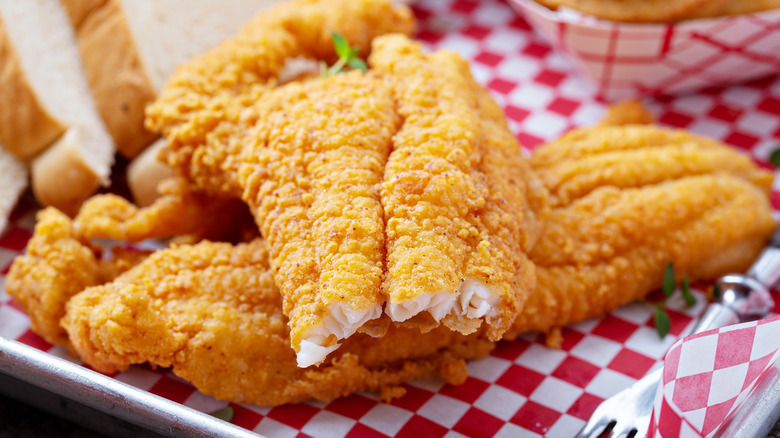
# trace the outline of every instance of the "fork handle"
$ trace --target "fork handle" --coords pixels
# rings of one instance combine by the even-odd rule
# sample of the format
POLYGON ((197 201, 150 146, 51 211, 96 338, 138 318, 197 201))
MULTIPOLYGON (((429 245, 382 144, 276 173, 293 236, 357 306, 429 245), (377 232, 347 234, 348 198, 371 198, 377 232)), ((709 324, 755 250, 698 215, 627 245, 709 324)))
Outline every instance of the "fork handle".
POLYGON ((774 302, 768 289, 772 287, 780 281, 780 227, 772 237, 769 245, 764 250, 745 275, 739 274, 728 274, 718 279, 715 283, 715 288, 720 291, 720 295, 716 297, 716 301, 710 304, 691 333, 695 333, 761 318, 771 311, 774 306, 774 302))

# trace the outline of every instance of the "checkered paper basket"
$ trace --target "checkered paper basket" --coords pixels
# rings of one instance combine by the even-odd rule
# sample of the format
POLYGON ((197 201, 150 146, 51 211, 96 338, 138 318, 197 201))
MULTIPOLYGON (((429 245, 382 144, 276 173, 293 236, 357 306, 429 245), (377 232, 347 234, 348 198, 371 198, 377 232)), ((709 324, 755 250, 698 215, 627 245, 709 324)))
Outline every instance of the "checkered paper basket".
POLYGON ((671 347, 665 360, 662 380, 654 404, 649 436, 659 438, 682 437, 716 437, 730 416, 740 408, 760 380, 770 368, 776 366, 780 355, 780 316, 759 321, 740 324, 712 330, 683 338, 671 347))
POLYGON ((644 24, 620 23, 597 19, 565 8, 553 12, 532 0, 510 0, 513 5, 526 16, 533 25, 553 42, 566 50, 575 62, 597 85, 603 97, 610 100, 646 95, 676 94, 760 78, 780 72, 780 11, 775 11, 667 24, 644 24))

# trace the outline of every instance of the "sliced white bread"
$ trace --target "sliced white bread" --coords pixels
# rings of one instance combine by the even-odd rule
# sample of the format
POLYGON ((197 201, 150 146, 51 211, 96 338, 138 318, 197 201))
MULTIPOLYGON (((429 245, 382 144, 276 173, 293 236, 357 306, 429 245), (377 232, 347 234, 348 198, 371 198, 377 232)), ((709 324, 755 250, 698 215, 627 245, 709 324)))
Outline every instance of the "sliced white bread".
POLYGON ((24 159, 32 157, 46 148, 65 131, 65 125, 52 114, 51 102, 36 92, 46 85, 31 82, 46 79, 40 75, 27 76, 24 65, 11 40, 2 21, 0 21, 0 141, 7 152, 24 159))
POLYGON ((143 207, 150 205, 159 197, 158 186, 160 182, 175 176, 175 171, 170 167, 158 160, 159 151, 166 145, 165 139, 158 139, 133 160, 127 167, 127 183, 130 191, 136 204, 143 207))
POLYGON ((7 151, 4 147, 0 146, 0 187, 3 187, 0 191, 0 234, 4 231, 7 226, 9 217, 20 196, 28 186, 28 172, 23 162, 7 151))
POLYGON ((179 64, 210 48, 237 31, 243 23, 260 11, 282 1, 278 0, 61 0, 77 32, 80 49, 89 81, 101 115, 113 137, 121 154, 132 159, 155 139, 143 126, 144 108, 150 103, 179 64))
POLYGON ((108 183, 115 152, 115 146, 100 117, 90 91, 77 47, 75 35, 66 12, 58 0, 0 0, 0 19, 4 23, 8 37, 18 53, 24 71, 39 98, 44 101, 51 114, 65 126, 68 132, 60 137, 46 152, 34 160, 32 166, 32 185, 34 194, 42 204, 54 206, 69 214, 74 214, 81 202, 94 192, 101 183, 108 183))

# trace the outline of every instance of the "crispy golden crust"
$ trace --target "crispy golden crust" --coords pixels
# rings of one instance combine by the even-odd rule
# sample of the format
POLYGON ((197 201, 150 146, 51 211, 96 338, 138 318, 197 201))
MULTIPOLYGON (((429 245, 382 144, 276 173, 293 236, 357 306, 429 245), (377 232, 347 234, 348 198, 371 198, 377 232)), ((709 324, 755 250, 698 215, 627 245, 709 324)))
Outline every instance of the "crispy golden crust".
POLYGON ((320 367, 306 370, 297 367, 294 351, 289 347, 289 333, 268 261, 268 249, 262 240, 236 246, 208 242, 159 251, 111 283, 87 289, 69 302, 63 323, 81 357, 96 369, 106 372, 126 369, 130 364, 148 362, 156 366, 171 367, 176 374, 194 383, 202 392, 224 399, 266 405, 300 402, 312 398, 327 400, 359 390, 380 390, 416 378, 426 377, 442 372, 455 382, 462 379, 465 368, 461 360, 486 356, 494 344, 477 336, 465 337, 444 329, 425 335, 411 329, 391 328, 381 343, 363 334, 352 337, 335 357, 320 367))
POLYGON ((274 87, 287 58, 303 56, 330 62, 334 60, 331 32, 337 32, 346 38, 352 46, 361 48, 360 56, 365 56, 374 37, 391 32, 410 34, 414 26, 413 16, 408 8, 385 0, 300 0, 295 2, 287 2, 261 14, 245 25, 236 36, 179 68, 162 91, 157 101, 147 108, 147 127, 153 131, 163 133, 171 144, 164 153, 166 161, 175 168, 186 169, 185 174, 200 187, 217 192, 240 194, 230 162, 231 152, 236 152, 232 137, 239 136, 249 121, 243 119, 243 109, 256 103, 268 89, 274 87), (206 143, 212 147, 193 149, 206 143))
POLYGON ((337 304, 347 305, 358 314, 376 308, 374 318, 379 316, 384 298, 380 290, 385 247, 383 210, 380 201, 380 185, 392 138, 399 122, 390 90, 379 77, 355 71, 326 80, 292 83, 268 93, 256 110, 260 121, 250 136, 253 140, 243 149, 239 167, 244 199, 252 208, 263 235, 269 240, 277 283, 281 286, 285 312, 290 319, 292 345, 298 351, 301 340, 312 327, 323 324, 323 317, 337 304))
MULTIPOLYGON (((525 255, 541 228, 527 199, 530 183, 540 186, 526 164, 519 146, 505 124, 501 111, 471 76, 466 62, 452 52, 424 53, 419 45, 401 36, 387 36, 376 39, 369 61, 373 69, 391 78, 400 116, 405 120, 395 137, 393 150, 385 170, 382 199, 387 227, 388 249, 386 290, 390 305, 396 305, 424 294, 458 294, 466 281, 475 280, 485 285, 499 300, 494 306, 496 313, 487 316, 490 336, 497 338, 507 327, 533 285, 533 266, 525 255)), ((481 325, 481 318, 451 312, 443 321, 448 327, 468 334, 481 325)))
POLYGON ((125 250, 117 248, 113 252, 113 258, 110 262, 101 259, 101 248, 77 237, 70 218, 53 208, 46 208, 37 214, 37 222, 34 235, 28 243, 26 254, 16 257, 5 279, 5 289, 25 310, 31 321, 31 328, 49 343, 68 346, 68 338, 59 323, 65 312, 65 303, 74 295, 87 287, 108 281, 131 267, 145 257, 145 253, 125 250))
POLYGON ((648 126, 629 125, 621 127, 599 127, 575 130, 556 141, 538 148, 531 157, 531 162, 550 189, 553 208, 542 236, 530 255, 537 267, 537 286, 506 337, 511 338, 525 331, 535 330, 546 331, 604 313, 645 295, 660 285, 666 264, 673 260, 677 274, 687 273, 691 279, 712 279, 729 272, 742 272, 755 258, 776 226, 767 194, 772 180, 771 173, 760 169, 746 156, 715 141, 677 131, 648 126))
POLYGON ((722 174, 694 176, 637 189, 601 188, 567 206, 553 210, 546 232, 531 255, 537 266, 538 285, 506 337, 511 338, 520 333, 533 330, 544 331, 605 313, 645 295, 660 286, 666 264, 672 260, 679 274, 688 273, 693 279, 710 279, 729 272, 739 272, 747 268, 758 254, 776 225, 766 196, 761 190, 737 177, 722 174), (714 253, 720 256, 715 266, 707 268, 714 253))
POLYGON ((612 105, 608 107, 607 112, 599 123, 602 126, 617 126, 639 124, 654 124, 655 118, 643 104, 639 99, 629 99, 612 105))
POLYGON ((354 45, 366 48, 373 38, 389 31, 410 32, 408 10, 383 1, 344 2, 340 1, 305 1, 261 15, 236 36, 211 52, 183 66, 148 113, 149 126, 166 135, 169 144, 162 154, 165 160, 198 189, 227 196, 239 196, 248 203, 271 248, 272 262, 290 322, 292 344, 303 366, 320 360, 343 339, 373 320, 362 332, 381 335, 387 321, 376 322, 388 293, 394 305, 416 299, 404 316, 388 311, 399 322, 428 310, 437 317, 428 323, 415 322, 427 331, 447 315, 445 325, 465 333, 472 333, 487 319, 494 340, 507 328, 533 283, 533 266, 525 255, 541 230, 536 210, 544 207, 544 193, 525 161, 497 106, 470 75, 467 63, 452 53, 428 55, 402 35, 377 37, 369 73, 354 72, 327 78, 308 78, 278 86, 275 79, 286 57, 304 55, 327 60, 333 58, 329 30, 337 29, 354 45), (391 235, 390 279, 381 287, 385 272, 386 234, 391 235), (312 356, 300 349, 314 341, 318 352, 312 356), (349 25, 341 29, 340 18, 349 17, 349 25), (397 151, 387 164, 391 148, 397 151))
POLYGON ((189 235, 195 241, 203 239, 232 241, 233 242, 244 240, 244 232, 253 227, 252 218, 246 206, 240 200, 219 198, 201 193, 191 192, 181 180, 172 179, 161 184, 161 197, 148 207, 140 208, 120 196, 109 194, 93 196, 84 203, 75 219, 75 233, 85 239, 104 238, 134 242, 150 239, 189 235))
POLYGON ((700 16, 714 16, 720 14, 730 0, 536 0, 541 4, 551 9, 562 7, 571 8, 596 17, 608 20, 630 22, 667 22, 683 20, 700 16))
POLYGON ((601 126, 574 130, 557 140, 537 148, 531 158, 532 165, 551 193, 553 205, 564 206, 602 186, 613 186, 621 188, 638 187, 692 175, 716 173, 727 173, 739 176, 768 192, 772 179, 771 173, 758 168, 749 157, 715 140, 690 134, 686 131, 660 128, 649 125, 629 125, 620 127, 601 126))
POLYGON ((728 15, 733 15, 758 12, 780 8, 780 0, 730 0, 728 5, 725 10, 724 13, 728 15))

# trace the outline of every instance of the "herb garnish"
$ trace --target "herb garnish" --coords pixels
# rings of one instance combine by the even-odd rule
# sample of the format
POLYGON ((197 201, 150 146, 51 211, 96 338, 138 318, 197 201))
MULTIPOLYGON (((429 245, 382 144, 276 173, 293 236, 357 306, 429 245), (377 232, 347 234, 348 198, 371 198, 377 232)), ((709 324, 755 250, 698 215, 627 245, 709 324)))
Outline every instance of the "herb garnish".
POLYGON ((234 413, 234 409, 230 406, 208 413, 210 415, 223 420, 229 422, 233 419, 234 413))
POLYGON ((335 51, 339 58, 335 64, 329 67, 322 61, 320 65, 321 75, 324 77, 332 76, 346 71, 347 66, 365 73, 367 71, 367 67, 364 61, 358 57, 359 47, 351 47, 346 39, 341 35, 333 31, 331 34, 335 51))
POLYGON ((776 167, 780 167, 780 147, 771 152, 769 159, 770 163, 774 165, 776 167))
MULTIPOLYGON (((662 291, 665 298, 656 304, 656 308, 654 317, 657 333, 662 340, 669 332, 671 327, 671 321, 665 307, 667 299, 673 295, 676 288, 676 284, 674 266, 673 262, 670 261, 667 265, 664 272, 664 276, 662 284, 662 291)), ((680 287, 681 293, 686 305, 691 306, 695 304, 696 300, 695 296, 691 293, 689 281, 687 274, 683 274, 680 287)))

